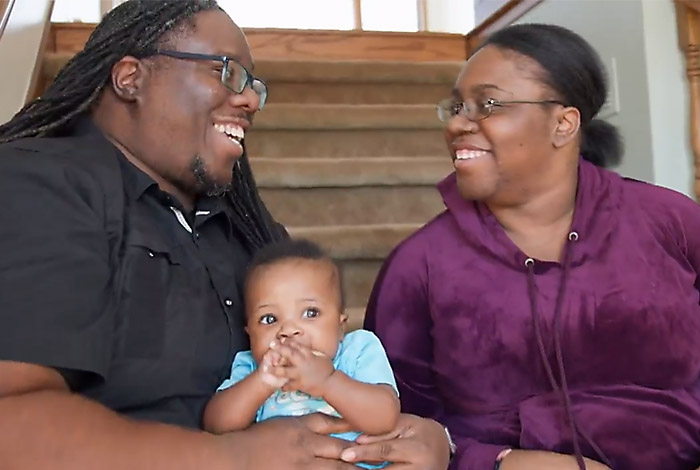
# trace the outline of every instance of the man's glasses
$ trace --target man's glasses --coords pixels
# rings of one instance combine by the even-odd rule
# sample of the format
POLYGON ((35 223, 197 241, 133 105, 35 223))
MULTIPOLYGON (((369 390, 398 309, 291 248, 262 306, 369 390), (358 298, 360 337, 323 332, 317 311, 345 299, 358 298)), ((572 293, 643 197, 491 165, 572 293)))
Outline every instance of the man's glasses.
POLYGON ((260 79, 255 77, 243 66, 231 58, 227 56, 193 53, 168 50, 159 50, 156 54, 184 60, 199 60, 218 61, 223 63, 221 75, 221 83, 227 88, 237 94, 241 94, 247 85, 259 96, 259 110, 262 110, 266 101, 268 93, 267 85, 260 79))
POLYGON ((446 122, 460 114, 472 121, 480 121, 489 117, 495 108, 505 108, 511 105, 518 104, 556 104, 566 106, 562 102, 554 100, 526 101, 522 100, 502 101, 493 99, 489 99, 479 102, 472 100, 462 102, 458 102, 450 98, 439 101, 437 108, 438 117, 441 121, 446 122))

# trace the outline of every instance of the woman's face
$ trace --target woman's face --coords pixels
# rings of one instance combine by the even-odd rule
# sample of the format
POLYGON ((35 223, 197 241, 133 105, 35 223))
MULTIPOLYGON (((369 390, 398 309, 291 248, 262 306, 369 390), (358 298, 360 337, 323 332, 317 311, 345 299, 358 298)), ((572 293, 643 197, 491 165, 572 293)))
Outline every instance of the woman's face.
MULTIPOLYGON (((506 104, 493 107, 490 115, 482 120, 471 120, 461 113, 454 116, 446 123, 445 136, 455 167, 459 191, 465 199, 510 205, 526 200, 529 194, 551 177, 555 149, 553 141, 558 121, 555 110, 563 106, 556 104, 506 104)), ((465 102, 479 109, 489 99, 506 102, 515 100, 524 101, 557 100, 558 96, 537 78, 542 70, 536 62, 515 52, 503 50, 494 46, 486 46, 470 58, 459 75, 452 96, 455 103, 465 102)))

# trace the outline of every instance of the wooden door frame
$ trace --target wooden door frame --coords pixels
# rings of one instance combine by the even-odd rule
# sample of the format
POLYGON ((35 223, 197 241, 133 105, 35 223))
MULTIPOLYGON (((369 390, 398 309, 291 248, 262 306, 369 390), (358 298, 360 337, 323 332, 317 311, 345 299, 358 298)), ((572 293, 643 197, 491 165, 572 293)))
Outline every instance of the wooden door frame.
POLYGON ((696 199, 700 201, 700 2, 689 0, 674 0, 678 30, 679 47, 684 54, 686 69, 686 76, 688 83, 689 101, 690 140, 694 163, 694 192, 696 199))

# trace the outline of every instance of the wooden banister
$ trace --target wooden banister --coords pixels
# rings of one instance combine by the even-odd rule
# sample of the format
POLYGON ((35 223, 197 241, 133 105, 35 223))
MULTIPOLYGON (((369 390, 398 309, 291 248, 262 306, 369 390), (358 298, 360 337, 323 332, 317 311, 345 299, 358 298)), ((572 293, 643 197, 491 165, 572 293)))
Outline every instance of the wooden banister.
POLYGON ((696 199, 700 200, 700 2, 688 0, 675 0, 676 14, 678 27, 679 45, 685 56, 686 70, 689 87, 689 102, 691 145, 694 157, 694 190, 696 199))
POLYGON ((0 39, 2 36, 8 21, 15 2, 15 0, 0 0, 0 39))
POLYGON ((513 23, 530 10, 542 2, 544 0, 503 0, 503 5, 491 15, 486 18, 471 31, 466 36, 466 54, 468 58, 472 53, 487 36, 500 29, 513 23))

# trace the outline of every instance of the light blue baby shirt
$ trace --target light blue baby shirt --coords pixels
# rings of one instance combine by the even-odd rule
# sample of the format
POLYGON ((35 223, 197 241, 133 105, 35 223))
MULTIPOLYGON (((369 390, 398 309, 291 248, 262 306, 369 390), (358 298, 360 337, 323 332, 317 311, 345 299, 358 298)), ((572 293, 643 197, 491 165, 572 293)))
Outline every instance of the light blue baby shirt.
MULTIPOLYGON (((333 362, 335 369, 358 381, 370 384, 388 384, 398 393, 394 376, 385 351, 379 339, 371 332, 364 330, 356 330, 344 336, 340 344, 333 362)), ((319 412, 334 416, 340 416, 335 409, 322 399, 313 397, 301 392, 284 392, 277 390, 259 409, 256 416, 256 423, 270 418, 284 416, 301 416, 312 413, 319 412)), ((238 353, 233 361, 230 378, 222 383, 218 390, 224 390, 239 382, 256 370, 257 366, 250 351, 243 351, 238 353)), ((355 442, 360 432, 349 432, 333 436, 355 442)), ((366 468, 380 468, 375 466, 361 465, 366 468)))

